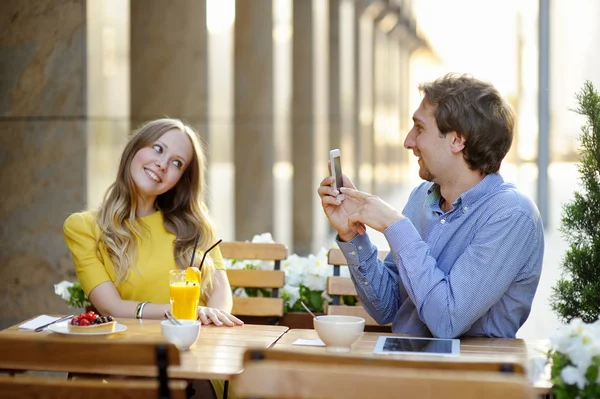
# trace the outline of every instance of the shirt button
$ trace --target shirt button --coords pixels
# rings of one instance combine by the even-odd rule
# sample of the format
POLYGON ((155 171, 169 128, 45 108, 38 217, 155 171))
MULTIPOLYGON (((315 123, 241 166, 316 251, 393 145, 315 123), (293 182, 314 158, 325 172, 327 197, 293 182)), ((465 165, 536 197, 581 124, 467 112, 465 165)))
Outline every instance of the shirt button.
POLYGON ((464 211, 468 211, 469 210, 468 206, 466 206, 462 209, 464 209, 464 211))
POLYGON ((358 250, 362 250, 363 248, 364 247, 360 246, 359 245, 358 250))
POLYGON ((366 286, 370 285, 369 284, 368 281, 365 281, 363 284, 366 286))
POLYGON ((356 256, 356 252, 354 251, 353 250, 350 254, 353 256, 356 256))
POLYGON ((445 224, 446 220, 444 219, 443 218, 440 222, 441 224, 445 224))

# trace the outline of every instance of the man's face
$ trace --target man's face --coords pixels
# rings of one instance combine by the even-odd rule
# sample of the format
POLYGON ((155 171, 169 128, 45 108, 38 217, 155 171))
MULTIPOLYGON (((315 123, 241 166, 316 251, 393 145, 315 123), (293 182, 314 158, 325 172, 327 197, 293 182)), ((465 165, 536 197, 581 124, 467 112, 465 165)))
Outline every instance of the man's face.
POLYGON ((440 179, 444 174, 444 169, 449 167, 448 161, 451 154, 446 137, 442 136, 437 125, 434 114, 436 106, 429 104, 424 98, 419 107, 413 115, 413 119, 414 123, 405 140, 404 147, 413 151, 414 155, 418 158, 419 168, 419 175, 422 179, 440 184, 440 179))

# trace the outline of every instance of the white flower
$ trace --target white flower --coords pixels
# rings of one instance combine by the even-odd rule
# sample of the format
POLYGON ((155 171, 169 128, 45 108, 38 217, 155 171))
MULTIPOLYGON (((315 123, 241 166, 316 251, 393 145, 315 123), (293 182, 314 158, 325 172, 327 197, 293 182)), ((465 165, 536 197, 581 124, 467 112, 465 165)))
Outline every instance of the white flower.
POLYGON ((306 275, 303 284, 311 290, 318 291, 325 291, 327 276, 331 275, 333 271, 333 268, 327 264, 327 251, 323 248, 316 256, 312 255, 308 255, 306 275))
POLYGON ((243 286, 238 288, 236 288, 233 293, 233 296, 238 297, 244 298, 248 297, 248 296, 243 286))
POLYGON ((585 375, 585 371, 583 374, 578 368, 571 366, 566 366, 560 373, 561 378, 565 383, 570 385, 577 384, 578 388, 582 390, 585 386, 586 382, 585 375))
POLYGON ((288 298, 286 302, 289 308, 293 307, 300 298, 300 296, 299 287, 295 286, 287 285, 285 285, 282 289, 280 293, 283 295, 284 294, 288 294, 288 298))
POLYGON ((256 235, 253 237, 251 242, 256 243, 275 243, 271 234, 272 233, 267 232, 259 235, 256 235))
POLYGON ((293 254, 283 261, 281 265, 281 270, 283 270, 285 274, 285 280, 287 285, 298 286, 303 282, 305 277, 307 268, 306 265, 305 258, 302 258, 295 254, 293 254))
POLYGON ((63 281, 59 283, 54 285, 55 293, 55 294, 60 296, 64 301, 68 301, 70 299, 71 295, 68 289, 68 288, 73 286, 75 284, 74 283, 67 281, 63 281))

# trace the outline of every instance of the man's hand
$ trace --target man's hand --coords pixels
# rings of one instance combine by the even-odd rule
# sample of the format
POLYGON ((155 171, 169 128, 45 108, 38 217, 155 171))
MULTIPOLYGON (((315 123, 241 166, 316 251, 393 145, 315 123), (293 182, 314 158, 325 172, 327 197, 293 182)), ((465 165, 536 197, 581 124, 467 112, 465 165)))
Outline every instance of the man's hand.
POLYGON ((365 232, 364 225, 368 226, 380 232, 382 232, 392 224, 404 218, 402 214, 398 212, 390 205, 377 196, 362 192, 352 188, 342 187, 341 191, 346 197, 344 202, 352 200, 354 204, 357 204, 348 215, 348 224, 347 228, 353 232, 363 235, 365 232))
MULTIPOLYGON (((328 176, 321 182, 317 191, 321 199, 323 209, 331 224, 338 233, 341 240, 348 241, 355 237, 357 233, 366 234, 365 226, 360 224, 356 226, 356 231, 350 229, 348 221, 349 215, 355 212, 360 205, 359 202, 351 198, 347 198, 341 201, 337 197, 340 193, 332 187, 334 181, 334 177, 328 176)), ((355 188, 352 182, 343 174, 343 186, 355 188)))

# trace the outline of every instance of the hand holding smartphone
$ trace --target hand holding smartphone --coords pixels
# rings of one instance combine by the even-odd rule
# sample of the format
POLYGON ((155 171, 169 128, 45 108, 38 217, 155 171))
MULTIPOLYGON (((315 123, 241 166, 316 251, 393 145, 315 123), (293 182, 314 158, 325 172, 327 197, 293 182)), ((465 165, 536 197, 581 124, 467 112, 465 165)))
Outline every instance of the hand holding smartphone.
MULTIPOLYGON (((341 154, 339 149, 334 149, 330 151, 330 162, 331 174, 335 180, 333 184, 333 188, 339 191, 341 187, 343 187, 342 171, 341 166, 341 154)), ((336 198, 342 201, 344 198, 344 194, 339 194, 336 198)))

